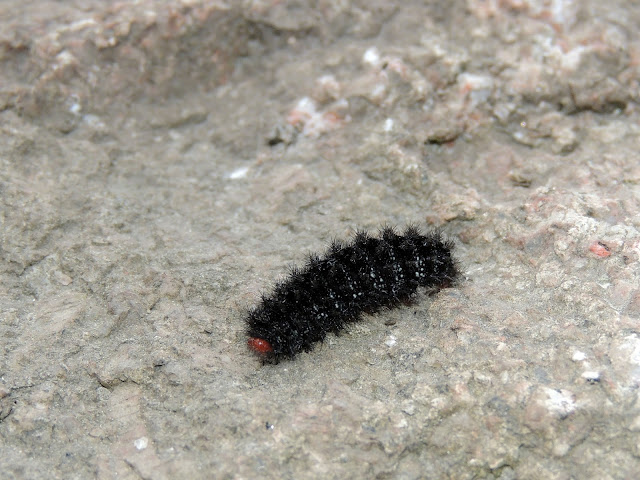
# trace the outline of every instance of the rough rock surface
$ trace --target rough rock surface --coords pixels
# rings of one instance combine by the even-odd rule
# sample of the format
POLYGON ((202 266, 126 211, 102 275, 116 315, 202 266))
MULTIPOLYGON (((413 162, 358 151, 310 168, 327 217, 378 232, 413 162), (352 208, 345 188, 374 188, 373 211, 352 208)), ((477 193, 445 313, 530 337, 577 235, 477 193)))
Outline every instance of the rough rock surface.
POLYGON ((136 2, 5 0, 0 3, 0 466, 1 478, 485 478, 508 479, 633 478, 640 465, 640 6, 624 0, 389 1, 143 0, 136 2), (351 330, 291 362, 263 366, 247 349, 243 320, 246 311, 292 263, 361 227, 411 223, 440 227, 455 240, 465 281, 431 298, 422 294, 412 306, 371 316, 351 330))

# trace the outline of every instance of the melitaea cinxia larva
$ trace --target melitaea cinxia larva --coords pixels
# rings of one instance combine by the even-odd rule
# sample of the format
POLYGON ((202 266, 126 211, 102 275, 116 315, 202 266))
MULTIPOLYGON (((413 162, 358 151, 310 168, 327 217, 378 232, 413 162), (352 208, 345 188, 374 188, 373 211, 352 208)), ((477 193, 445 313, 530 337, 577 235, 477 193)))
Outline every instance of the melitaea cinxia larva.
POLYGON ((371 236, 364 232, 358 232, 350 243, 334 241, 324 255, 311 255, 303 268, 293 268, 288 278, 276 285, 271 295, 263 297, 259 305, 250 311, 247 320, 248 346, 266 360, 290 358, 303 351, 310 351, 316 342, 322 341, 329 332, 337 333, 349 324, 359 320, 363 312, 374 313, 385 307, 389 308, 409 299, 420 286, 434 292, 452 285, 458 276, 457 265, 452 256, 453 242, 444 239, 438 231, 422 235, 416 227, 410 226, 401 235, 388 227, 382 229, 378 238, 371 236))

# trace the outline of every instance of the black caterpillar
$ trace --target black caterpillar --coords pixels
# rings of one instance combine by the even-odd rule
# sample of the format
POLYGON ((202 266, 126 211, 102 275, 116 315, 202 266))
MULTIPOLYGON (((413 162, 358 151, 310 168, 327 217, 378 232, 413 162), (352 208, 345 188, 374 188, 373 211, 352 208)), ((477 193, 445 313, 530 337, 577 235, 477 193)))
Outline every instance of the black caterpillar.
POLYGON ((384 307, 392 307, 409 300, 420 286, 435 292, 454 284, 458 275, 457 265, 451 254, 453 243, 444 239, 438 231, 423 236, 415 226, 408 226, 402 235, 389 227, 382 228, 378 239, 362 231, 357 232, 351 243, 334 241, 323 256, 312 254, 303 268, 292 267, 289 278, 277 284, 271 296, 263 296, 260 304, 249 312, 247 322, 248 346, 268 361, 277 361, 281 358, 291 358, 303 351, 310 351, 316 342, 323 340, 328 332, 338 333, 350 323, 358 321, 362 312, 373 313, 384 307))

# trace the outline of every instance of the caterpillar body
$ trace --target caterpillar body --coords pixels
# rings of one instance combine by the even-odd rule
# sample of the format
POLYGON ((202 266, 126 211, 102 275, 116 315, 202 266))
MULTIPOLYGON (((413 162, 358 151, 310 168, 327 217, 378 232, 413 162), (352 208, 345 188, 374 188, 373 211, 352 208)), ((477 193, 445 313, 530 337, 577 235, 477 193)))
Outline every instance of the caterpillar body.
POLYGON ((350 324, 359 320, 363 312, 374 313, 384 308, 391 308, 411 299, 420 286, 434 292, 453 285, 459 274, 456 261, 452 257, 453 243, 436 231, 424 235, 414 226, 408 226, 401 235, 390 227, 383 228, 377 238, 363 231, 357 232, 351 242, 334 241, 323 255, 311 254, 303 268, 293 267, 287 279, 277 283, 272 293, 267 296, 263 295, 261 302, 248 313, 247 320, 248 347, 267 361, 276 362, 283 358, 291 358, 303 351, 309 351, 330 332, 338 333, 350 324))

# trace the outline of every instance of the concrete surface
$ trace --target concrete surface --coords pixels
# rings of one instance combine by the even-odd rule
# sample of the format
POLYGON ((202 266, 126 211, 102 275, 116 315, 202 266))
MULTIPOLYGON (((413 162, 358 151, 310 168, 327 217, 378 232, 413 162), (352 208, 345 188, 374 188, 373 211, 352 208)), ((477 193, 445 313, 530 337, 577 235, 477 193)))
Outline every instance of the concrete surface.
POLYGON ((640 472, 640 8, 636 2, 584 0, 428 1, 264 1, 144 0, 132 2, 4 0, 0 5, 0 467, 1 478, 279 478, 626 479, 640 472), (246 310, 294 263, 357 229, 411 223, 440 227, 455 240, 465 280, 433 297, 421 294, 414 305, 373 316, 294 361, 264 366, 247 350, 243 321, 246 310))

